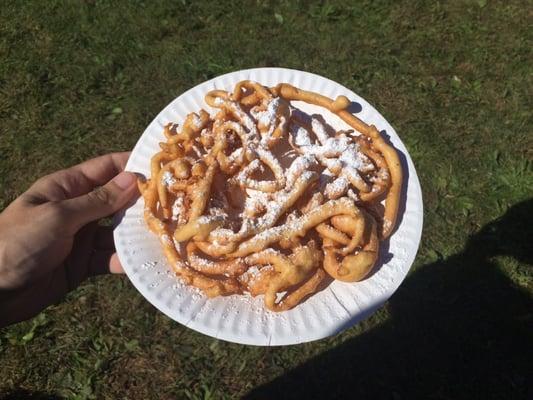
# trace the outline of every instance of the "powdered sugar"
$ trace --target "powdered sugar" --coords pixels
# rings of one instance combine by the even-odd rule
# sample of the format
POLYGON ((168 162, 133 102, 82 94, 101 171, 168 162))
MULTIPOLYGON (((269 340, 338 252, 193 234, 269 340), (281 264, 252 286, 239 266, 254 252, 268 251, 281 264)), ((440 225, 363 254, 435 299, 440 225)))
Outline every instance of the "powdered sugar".
POLYGON ((271 151, 261 146, 258 146, 256 151, 262 161, 270 167, 276 178, 281 185, 284 185, 285 177, 283 173, 283 170, 279 162, 274 156, 271 151))
POLYGON ((359 148, 356 144, 352 144, 340 155, 339 159, 343 164, 343 166, 347 166, 358 169, 358 170, 362 170, 370 165, 369 161, 363 153, 359 152, 359 148))
POLYGON ((258 171, 262 171, 264 167, 262 165, 259 159, 256 159, 252 161, 245 167, 239 173, 234 179, 239 185, 244 186, 250 186, 246 184, 249 178, 249 177, 253 172, 258 171))
POLYGON ((202 121, 199 116, 195 113, 191 114, 191 121, 194 129, 200 129, 201 125, 202 125, 202 121))
POLYGON ((207 268, 212 267, 216 264, 215 263, 211 261, 198 256, 196 254, 193 254, 189 255, 189 260, 190 262, 195 264, 196 267, 200 267, 207 268))
POLYGON ((199 225, 206 225, 214 222, 218 222, 223 220, 225 218, 221 215, 203 215, 199 217, 198 218, 196 221, 199 225))
POLYGON ((253 265, 248 270, 242 274, 242 280, 248 284, 249 285, 253 284, 255 281, 260 275, 260 270, 257 266, 253 265))
POLYGON ((344 178, 345 179, 337 181, 336 186, 329 186, 327 195, 331 198, 335 198, 345 193, 347 189, 346 182, 350 183, 359 188, 363 187, 365 184, 360 174, 372 171, 375 168, 366 155, 361 152, 358 144, 343 133, 339 133, 335 138, 329 135, 325 126, 321 120, 315 116, 310 117, 313 132, 319 140, 320 144, 313 144, 308 132, 303 128, 296 125, 291 127, 294 145, 298 146, 298 151, 304 155, 313 155, 333 175, 344 178))
POLYGON ((271 136, 276 129, 279 128, 283 131, 286 129, 288 117, 288 105, 286 101, 279 97, 276 97, 267 102, 266 111, 259 111, 255 113, 255 117, 257 120, 259 129, 262 135, 261 144, 267 147, 272 141, 276 140, 271 136))
POLYGON ((294 134, 294 144, 298 146, 308 146, 312 144, 312 142, 309 133, 304 127, 300 126, 296 126, 296 131, 294 134))
POLYGON ((211 232, 210 234, 210 238, 214 239, 213 243, 217 242, 217 245, 224 241, 229 235, 233 235, 235 233, 230 229, 219 227, 211 232))
POLYGON ((243 148, 239 148, 235 150, 228 156, 228 161, 231 162, 233 162, 242 156, 243 152, 243 148))
POLYGON ((169 187, 177 182, 177 181, 173 174, 169 171, 164 171, 161 177, 161 181, 162 183, 165 187, 169 187))
POLYGON ((161 241, 166 245, 169 246, 173 245, 173 242, 170 236, 166 234, 164 234, 160 236, 161 241))
POLYGON ((306 154, 300 156, 293 160, 290 166, 285 173, 286 179, 286 188, 289 188, 293 186, 297 178, 305 171, 309 170, 310 167, 317 164, 316 158, 310 154, 306 154))
POLYGON ((312 117, 311 120, 311 126, 313 131, 319 140, 322 144, 326 144, 325 143, 329 137, 329 136, 324 126, 319 120, 317 117, 312 117))
POLYGON ((326 185, 325 191, 325 195, 330 199, 334 199, 339 197, 345 194, 349 187, 349 181, 345 177, 341 176, 330 183, 326 185))
POLYGON ((360 199, 359 195, 354 192, 353 189, 349 188, 347 192, 347 196, 356 202, 360 201, 360 199))
POLYGON ((227 217, 227 213, 224 209, 216 207, 213 207, 209 209, 208 212, 211 216, 218 217, 227 217))
POLYGON ((240 107, 241 106, 234 102, 228 102, 232 111, 240 120, 248 131, 247 137, 248 141, 253 141, 258 139, 258 134, 256 125, 254 121, 251 116, 240 107))
POLYGON ((276 119, 278 115, 278 110, 280 106, 281 98, 277 97, 268 102, 266 110, 262 112, 257 113, 258 124, 260 128, 265 127, 267 128, 275 124, 276 119))
POLYGON ((244 218, 252 217, 264 211, 267 205, 270 201, 270 197, 269 193, 263 192, 256 190, 250 189, 246 189, 247 196, 245 200, 244 210, 241 214, 241 217, 244 218))
POLYGON ((192 148, 195 153, 198 157, 199 158, 201 159, 203 156, 203 155, 201 151, 196 145, 192 145, 192 148))
POLYGON ((171 219, 174 221, 178 222, 178 224, 182 224, 185 223, 184 202, 183 203, 184 197, 183 193, 182 195, 177 196, 172 206, 172 215, 171 219))

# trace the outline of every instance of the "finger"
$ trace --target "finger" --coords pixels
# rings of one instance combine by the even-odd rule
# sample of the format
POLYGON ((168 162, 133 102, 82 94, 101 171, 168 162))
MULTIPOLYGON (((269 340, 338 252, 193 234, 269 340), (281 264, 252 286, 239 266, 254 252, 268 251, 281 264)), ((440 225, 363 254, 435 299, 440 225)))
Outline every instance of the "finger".
POLYGON ((64 214, 65 220, 65 225, 72 230, 76 231, 84 225, 88 223, 110 215, 124 207, 137 193, 136 177, 133 173, 124 171, 118 175, 106 184, 86 194, 74 198, 61 201, 59 205, 64 214))
POLYGON ((125 168, 130 152, 123 152, 119 153, 112 153, 108 154, 88 160, 82 163, 69 168, 70 171, 80 173, 88 179, 92 183, 92 187, 106 183, 125 168))
POLYGON ((114 253, 111 257, 109 264, 109 269, 111 273, 116 274, 124 274, 125 272, 116 253, 114 253))
POLYGON ((40 179, 33 185, 28 190, 25 194, 26 196, 47 201, 58 201, 88 193, 96 187, 104 184, 123 171, 130 154, 128 151, 121 153, 113 153, 94 158, 64 170, 55 172, 40 179))

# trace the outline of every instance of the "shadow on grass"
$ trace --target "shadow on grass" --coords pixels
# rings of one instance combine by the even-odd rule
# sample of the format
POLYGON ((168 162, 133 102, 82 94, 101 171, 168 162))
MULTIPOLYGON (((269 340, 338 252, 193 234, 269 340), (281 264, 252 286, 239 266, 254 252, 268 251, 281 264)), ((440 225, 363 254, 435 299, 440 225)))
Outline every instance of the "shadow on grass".
POLYGON ((31 400, 29 399, 40 400, 62 400, 63 398, 56 395, 50 394, 43 392, 30 391, 22 389, 17 389, 19 390, 12 391, 5 394, 0 393, 0 400, 13 400, 26 399, 31 400))
POLYGON ((500 270, 493 257, 510 256, 530 269, 533 262, 533 199, 514 205, 503 217, 488 224, 469 240, 463 252, 424 266, 408 277, 388 304, 391 318, 382 325, 310 360, 269 383, 255 389, 247 395, 247 399, 289 398, 293 399, 338 398, 406 399, 419 398, 437 399, 478 398, 531 398, 531 342, 533 301, 528 293, 515 286, 500 270))

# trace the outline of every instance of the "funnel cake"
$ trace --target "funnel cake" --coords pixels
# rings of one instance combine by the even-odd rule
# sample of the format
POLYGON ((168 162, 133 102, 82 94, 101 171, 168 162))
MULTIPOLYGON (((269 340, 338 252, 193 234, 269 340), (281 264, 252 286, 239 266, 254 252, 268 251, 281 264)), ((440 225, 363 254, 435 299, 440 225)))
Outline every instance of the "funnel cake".
POLYGON ((138 183, 145 203, 144 217, 149 229, 157 235, 169 264, 184 282, 200 289, 209 297, 248 293, 253 296, 264 295, 265 306, 272 311, 289 310, 310 296, 329 278, 349 282, 365 279, 378 259, 379 241, 387 238, 395 228, 402 177, 402 172, 396 150, 384 140, 374 125, 368 125, 347 111, 350 101, 343 96, 332 99, 282 83, 270 89, 252 81, 240 81, 231 93, 217 89, 206 94, 205 101, 215 112, 211 114, 204 110, 189 114, 181 127, 171 122, 164 127, 165 142, 160 143, 161 150, 151 158, 151 177, 138 183), (294 106, 293 101, 302 101, 326 108, 347 123, 353 130, 334 131, 320 115, 308 115, 294 106))

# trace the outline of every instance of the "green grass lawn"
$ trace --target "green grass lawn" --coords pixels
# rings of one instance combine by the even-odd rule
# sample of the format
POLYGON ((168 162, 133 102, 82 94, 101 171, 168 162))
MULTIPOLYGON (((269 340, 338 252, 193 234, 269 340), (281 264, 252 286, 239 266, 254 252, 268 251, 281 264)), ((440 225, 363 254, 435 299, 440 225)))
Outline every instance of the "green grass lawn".
POLYGON ((238 69, 267 66, 295 68, 321 74, 352 89, 376 107, 395 128, 411 154, 421 180, 425 205, 425 225, 419 254, 409 276, 388 304, 367 320, 328 340, 282 348, 258 348, 227 343, 203 336, 168 319, 141 297, 125 277, 105 277, 90 281, 34 319, 0 331, 0 398, 148 399, 291 398, 382 398, 387 399, 526 398, 531 392, 532 273, 533 206, 532 57, 531 3, 524 1, 333 1, 328 3, 301 1, 84 1, 2 2, 0 9, 0 210, 43 174, 106 152, 131 149, 148 123, 168 103, 185 90, 211 77, 238 69))

